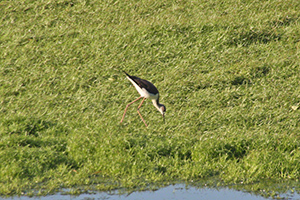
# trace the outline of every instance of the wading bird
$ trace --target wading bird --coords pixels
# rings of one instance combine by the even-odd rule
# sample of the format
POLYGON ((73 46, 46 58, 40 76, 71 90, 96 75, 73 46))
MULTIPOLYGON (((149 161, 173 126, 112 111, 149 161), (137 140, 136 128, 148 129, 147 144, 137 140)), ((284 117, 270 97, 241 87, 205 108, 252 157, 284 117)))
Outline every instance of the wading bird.
POLYGON ((130 105, 142 98, 144 98, 143 99, 138 107, 137 111, 140 116, 142 120, 146 126, 147 128, 147 125, 140 112, 139 109, 142 105, 145 99, 147 98, 152 100, 153 104, 158 110, 162 115, 164 117, 166 111, 166 107, 162 104, 159 103, 159 93, 156 87, 150 82, 146 80, 142 79, 139 78, 135 76, 131 76, 124 71, 128 80, 132 83, 138 92, 141 96, 130 103, 126 106, 121 122, 122 123, 125 116, 127 110, 130 105))

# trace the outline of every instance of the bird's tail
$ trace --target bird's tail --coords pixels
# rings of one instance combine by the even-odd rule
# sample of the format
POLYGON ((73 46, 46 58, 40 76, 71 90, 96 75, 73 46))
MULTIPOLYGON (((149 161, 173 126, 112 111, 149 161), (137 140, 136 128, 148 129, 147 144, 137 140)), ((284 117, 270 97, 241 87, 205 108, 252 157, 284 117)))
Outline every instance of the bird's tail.
POLYGON ((130 77, 130 75, 123 70, 122 70, 126 75, 126 76, 130 77))

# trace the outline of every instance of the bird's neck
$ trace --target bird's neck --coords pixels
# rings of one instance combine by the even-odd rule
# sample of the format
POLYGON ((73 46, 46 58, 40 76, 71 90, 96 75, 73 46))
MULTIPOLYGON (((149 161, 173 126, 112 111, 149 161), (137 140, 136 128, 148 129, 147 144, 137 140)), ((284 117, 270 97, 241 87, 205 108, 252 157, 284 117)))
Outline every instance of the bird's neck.
POLYGON ((160 108, 161 104, 159 104, 159 100, 153 99, 152 101, 154 106, 159 110, 160 110, 160 108))

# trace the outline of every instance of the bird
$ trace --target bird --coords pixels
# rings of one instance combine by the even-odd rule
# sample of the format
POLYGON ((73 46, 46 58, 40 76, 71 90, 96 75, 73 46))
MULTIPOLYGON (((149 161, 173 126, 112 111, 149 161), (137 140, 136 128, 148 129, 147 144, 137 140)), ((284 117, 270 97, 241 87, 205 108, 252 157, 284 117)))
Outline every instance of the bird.
POLYGON ((133 85, 137 91, 140 95, 140 97, 129 103, 126 107, 120 123, 122 123, 124 119, 126 112, 129 106, 135 102, 143 98, 140 104, 137 109, 137 111, 139 115, 144 123, 147 128, 148 126, 141 114, 139 110, 145 100, 146 99, 150 99, 157 110, 162 114, 163 118, 164 118, 166 110, 166 107, 162 104, 159 103, 159 93, 157 89, 152 83, 148 81, 135 76, 132 76, 127 73, 124 70, 123 72, 125 73, 126 77, 133 85))

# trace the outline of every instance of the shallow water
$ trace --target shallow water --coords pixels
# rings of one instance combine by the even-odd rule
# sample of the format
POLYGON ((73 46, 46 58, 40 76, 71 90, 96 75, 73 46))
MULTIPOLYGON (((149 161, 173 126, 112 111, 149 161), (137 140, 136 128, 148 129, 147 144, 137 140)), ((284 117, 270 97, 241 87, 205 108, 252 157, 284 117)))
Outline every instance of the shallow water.
MULTIPOLYGON (((39 197, 27 197, 25 196, 4 198, 7 200, 35 200, 39 199, 46 200, 54 200, 58 199, 65 200, 120 200, 166 200, 173 199, 171 200, 198 199, 213 200, 217 199, 228 200, 262 200, 271 199, 241 191, 239 191, 227 188, 214 189, 210 188, 205 188, 187 187, 183 184, 177 184, 175 185, 170 185, 166 187, 162 188, 155 191, 147 191, 135 192, 128 194, 121 194, 123 195, 116 194, 112 194, 105 192, 96 192, 92 194, 82 194, 77 196, 69 195, 63 195, 59 193, 52 195, 45 196, 39 197)), ((296 193, 291 194, 282 194, 281 197, 293 200, 300 199, 300 195, 296 193)))

